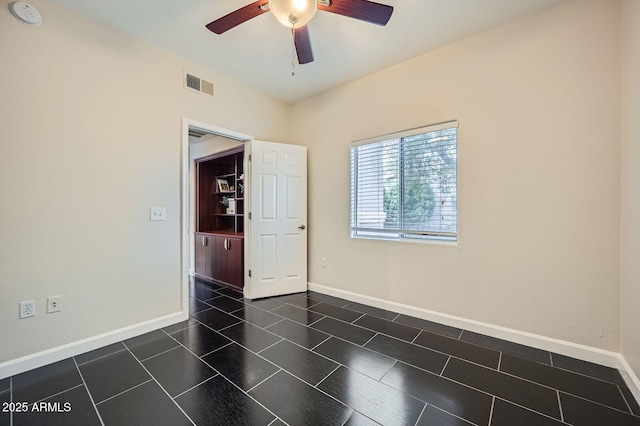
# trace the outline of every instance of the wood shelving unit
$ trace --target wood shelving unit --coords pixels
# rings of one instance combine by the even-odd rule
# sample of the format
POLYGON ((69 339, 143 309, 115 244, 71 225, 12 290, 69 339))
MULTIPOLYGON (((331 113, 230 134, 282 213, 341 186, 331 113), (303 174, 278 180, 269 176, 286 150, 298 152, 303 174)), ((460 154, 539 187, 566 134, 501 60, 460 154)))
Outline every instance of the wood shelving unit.
POLYGON ((244 267, 243 262, 244 214, 244 148, 240 147, 197 160, 197 193, 195 247, 196 261, 196 276, 200 278, 237 288, 243 288, 244 267))

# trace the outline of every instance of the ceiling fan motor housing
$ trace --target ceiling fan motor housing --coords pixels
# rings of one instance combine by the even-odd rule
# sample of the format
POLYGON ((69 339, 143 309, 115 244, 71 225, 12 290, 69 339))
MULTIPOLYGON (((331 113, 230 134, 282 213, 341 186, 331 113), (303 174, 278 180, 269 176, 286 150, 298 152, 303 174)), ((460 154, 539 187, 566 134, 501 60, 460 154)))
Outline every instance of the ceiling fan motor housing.
POLYGON ((312 19, 316 12, 317 8, 316 0, 269 0, 269 8, 276 17, 280 23, 289 28, 299 28, 307 24, 312 19))

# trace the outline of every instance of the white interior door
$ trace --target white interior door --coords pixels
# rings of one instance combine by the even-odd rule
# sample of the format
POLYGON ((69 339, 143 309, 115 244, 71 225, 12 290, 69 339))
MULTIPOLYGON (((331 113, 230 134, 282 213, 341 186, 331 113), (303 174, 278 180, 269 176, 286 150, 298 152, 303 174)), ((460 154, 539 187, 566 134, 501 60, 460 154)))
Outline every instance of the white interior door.
POLYGON ((247 223, 249 228, 247 244, 249 248, 248 268, 251 272, 250 277, 245 277, 245 297, 251 299, 307 291, 307 149, 303 146, 291 145, 253 140, 249 142, 251 159, 249 163, 249 207, 250 217, 247 223))

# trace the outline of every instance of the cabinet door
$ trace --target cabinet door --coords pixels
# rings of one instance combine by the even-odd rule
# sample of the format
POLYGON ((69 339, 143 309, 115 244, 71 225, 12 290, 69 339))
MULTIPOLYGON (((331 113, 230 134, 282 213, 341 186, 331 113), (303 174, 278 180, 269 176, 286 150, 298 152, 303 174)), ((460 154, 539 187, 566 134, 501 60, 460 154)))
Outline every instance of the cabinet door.
MULTIPOLYGON (((215 244, 212 248, 213 250, 213 256, 214 262, 212 273, 212 277, 217 280, 225 282, 228 282, 228 256, 226 248, 226 242, 227 238, 215 236, 215 244)), ((214 239, 212 236, 211 240, 214 239)))
POLYGON ((227 282, 233 286, 242 288, 243 286, 244 271, 243 260, 243 240, 238 238, 228 238, 227 243, 228 277, 227 282))
POLYGON ((197 232, 195 235, 195 270, 196 274, 203 276, 209 276, 206 269, 207 261, 206 256, 207 258, 206 236, 197 232))

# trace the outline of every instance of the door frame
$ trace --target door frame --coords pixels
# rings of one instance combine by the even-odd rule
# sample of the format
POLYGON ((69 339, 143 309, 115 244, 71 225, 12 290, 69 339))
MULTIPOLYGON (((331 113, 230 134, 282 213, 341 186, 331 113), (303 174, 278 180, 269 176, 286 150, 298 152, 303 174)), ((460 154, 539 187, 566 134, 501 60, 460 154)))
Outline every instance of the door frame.
MULTIPOLYGON (((191 209, 191 204, 195 205, 195 161, 190 161, 189 128, 196 129, 215 135, 245 143, 245 163, 247 158, 247 148, 251 145, 247 143, 255 138, 250 135, 223 128, 215 125, 183 117, 182 123, 181 164, 181 217, 180 221, 181 247, 182 308, 183 312, 189 312, 189 278, 194 270, 194 245, 191 237, 195 229, 195 210, 191 209)), ((248 215, 244 215, 244 222, 245 236, 244 243, 245 263, 244 267, 245 285, 249 284, 248 272, 250 264, 250 259, 248 249, 250 243, 247 237, 249 227, 248 215)), ((250 190, 246 187, 245 191, 250 190)))

